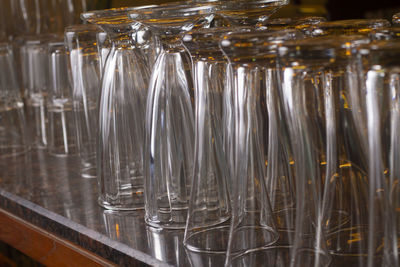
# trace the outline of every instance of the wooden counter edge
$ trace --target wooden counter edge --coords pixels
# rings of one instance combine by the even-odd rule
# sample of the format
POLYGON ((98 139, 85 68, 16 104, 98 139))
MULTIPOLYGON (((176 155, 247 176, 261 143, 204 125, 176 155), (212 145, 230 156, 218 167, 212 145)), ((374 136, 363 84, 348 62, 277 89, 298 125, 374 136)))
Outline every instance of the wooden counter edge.
POLYGON ((35 260, 47 266, 116 266, 116 264, 110 262, 99 256, 68 241, 61 238, 19 218, 12 214, 0 208, 0 240, 6 243, 35 260))

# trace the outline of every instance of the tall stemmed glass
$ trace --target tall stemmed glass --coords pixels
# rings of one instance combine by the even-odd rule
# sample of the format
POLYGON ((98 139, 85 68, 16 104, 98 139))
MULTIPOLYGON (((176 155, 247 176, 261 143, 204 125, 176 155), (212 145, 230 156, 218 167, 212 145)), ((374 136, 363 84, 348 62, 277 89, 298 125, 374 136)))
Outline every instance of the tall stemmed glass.
POLYGON ((332 86, 332 75, 327 69, 335 60, 336 53, 331 44, 334 40, 328 39, 305 39, 293 42, 288 42, 279 48, 279 61, 282 79, 279 95, 281 108, 285 118, 286 128, 289 132, 291 149, 295 163, 296 199, 296 224, 290 266, 328 266, 331 259, 327 252, 325 235, 326 227, 329 221, 324 221, 324 215, 332 209, 332 193, 337 185, 341 173, 339 167, 342 157, 343 144, 338 133, 340 128, 340 121, 338 113, 340 103, 339 90, 333 91, 332 86))
POLYGON ((399 266, 400 262, 399 251, 399 206, 400 201, 399 194, 399 157, 400 145, 398 135, 400 123, 400 118, 399 114, 400 102, 399 94, 400 90, 400 65, 398 59, 400 55, 400 45, 398 40, 377 41, 360 48, 363 69, 362 86, 353 89, 359 96, 358 103, 353 104, 353 113, 359 113, 358 119, 355 124, 357 137, 365 142, 361 157, 365 160, 365 169, 368 175, 368 200, 366 204, 368 211, 368 231, 364 240, 365 245, 364 258, 368 255, 368 261, 365 260, 363 265, 358 266, 399 266))
POLYGON ((216 254, 225 254, 229 235, 229 221, 231 213, 228 184, 232 186, 231 175, 231 160, 227 158, 229 149, 225 144, 229 144, 226 133, 231 130, 231 112, 229 103, 231 87, 229 78, 229 62, 218 46, 219 40, 223 34, 241 29, 237 27, 223 27, 219 28, 208 28, 193 30, 184 35, 183 42, 190 53, 193 61, 193 72, 195 95, 195 138, 194 161, 194 176, 192 182, 187 223, 186 228, 184 242, 190 256, 195 252, 204 252, 216 254))
POLYGON ((158 36, 162 45, 162 50, 157 59, 152 71, 146 113, 145 174, 145 206, 146 212, 145 219, 148 224, 155 227, 172 228, 185 228, 189 198, 190 184, 193 174, 194 126, 193 109, 191 98, 192 94, 191 76, 185 69, 185 64, 190 66, 190 58, 181 45, 181 39, 180 34, 189 30, 196 26, 210 21, 213 16, 214 5, 188 4, 170 4, 155 8, 143 9, 130 13, 130 18, 146 25, 158 36))
POLYGON ((101 71, 102 70, 99 43, 97 37, 101 34, 105 34, 97 25, 83 24, 66 27, 64 36, 68 51, 72 80, 72 93, 76 132, 78 149, 81 161, 81 176, 87 178, 96 177, 96 160, 97 143, 98 121, 98 101, 100 93, 101 71))
POLYGON ((148 62, 142 52, 137 46, 136 39, 132 38, 142 26, 129 20, 126 13, 136 8, 121 8, 83 13, 82 18, 87 22, 99 25, 109 36, 111 44, 109 54, 106 60, 103 72, 99 110, 99 143, 97 156, 98 160, 97 173, 100 190, 99 204, 108 209, 121 210, 140 209, 144 207, 143 190, 143 173, 144 113, 147 94, 149 71, 148 62))
MULTIPOLYGON (((301 33, 294 30, 286 31, 261 31, 245 33, 236 33, 225 35, 221 43, 221 48, 229 59, 233 75, 232 101, 234 122, 231 137, 233 145, 232 181, 233 186, 232 195, 232 215, 226 265, 242 265, 255 255, 255 251, 263 251, 273 244, 278 238, 276 230, 275 215, 270 204, 272 200, 276 211, 284 210, 288 213, 292 213, 289 208, 293 205, 293 195, 290 190, 289 158, 284 156, 286 147, 283 143, 287 140, 282 133, 277 98, 278 75, 275 57, 277 46, 284 41, 301 37, 301 33)), ((278 218, 285 220, 283 215, 278 218)))

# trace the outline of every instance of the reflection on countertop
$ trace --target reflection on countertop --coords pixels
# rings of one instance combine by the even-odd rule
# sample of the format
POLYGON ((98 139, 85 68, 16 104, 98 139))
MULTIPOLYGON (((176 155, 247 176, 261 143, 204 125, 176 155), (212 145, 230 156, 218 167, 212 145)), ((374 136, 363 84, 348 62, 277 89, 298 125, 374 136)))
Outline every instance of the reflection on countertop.
POLYGON ((184 231, 180 230, 163 230, 147 227, 144 221, 144 210, 139 211, 119 212, 105 210, 97 204, 97 180, 81 178, 79 171, 79 158, 69 157, 60 158, 48 155, 45 151, 34 150, 25 155, 5 158, 0 156, 0 208, 9 212, 60 237, 64 238, 105 258, 120 265, 136 264, 187 266, 191 265, 182 243, 184 231))

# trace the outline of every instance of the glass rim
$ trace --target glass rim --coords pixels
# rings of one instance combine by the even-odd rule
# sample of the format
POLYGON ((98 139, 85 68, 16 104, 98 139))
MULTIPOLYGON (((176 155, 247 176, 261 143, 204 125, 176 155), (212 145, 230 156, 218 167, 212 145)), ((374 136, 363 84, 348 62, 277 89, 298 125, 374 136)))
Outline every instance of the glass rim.
POLYGON ((300 30, 294 29, 290 29, 269 30, 261 31, 239 32, 234 32, 226 34, 221 38, 220 44, 224 47, 232 45, 239 48, 265 47, 272 46, 296 39, 303 39, 304 36, 300 30))
POLYGON ((368 37, 358 34, 353 35, 342 35, 324 36, 309 38, 300 39, 291 41, 287 41, 283 46, 294 47, 298 50, 302 47, 322 46, 331 47, 346 47, 355 45, 364 44, 371 41, 368 37))
POLYGON ((129 11, 130 12, 136 10, 148 8, 153 8, 158 6, 156 5, 145 5, 147 6, 131 7, 125 7, 115 8, 100 10, 95 10, 81 13, 80 17, 84 21, 91 23, 98 24, 106 24, 110 25, 115 24, 130 23, 132 22, 127 15, 129 11))
POLYGON ((93 24, 75 24, 77 25, 73 25, 67 26, 65 28, 64 33, 71 32, 76 32, 76 33, 89 31, 102 32, 104 31, 98 26, 93 24))
POLYGON ((58 41, 49 42, 47 46, 48 53, 49 55, 50 56, 54 54, 61 54, 66 55, 67 51, 67 49, 64 42, 60 40, 56 40, 58 41))
MULTIPOLYGON (((254 29, 248 26, 230 26, 228 27, 224 27, 206 28, 202 28, 194 30, 192 30, 188 32, 183 34, 185 36, 189 35, 198 36, 204 36, 204 37, 208 36, 212 37, 217 34, 227 34, 235 32, 244 32, 253 30, 254 29)), ((221 36, 216 36, 218 37, 222 37, 223 35, 221 36)))
POLYGON ((340 20, 323 22, 317 25, 319 27, 317 28, 326 29, 343 29, 350 28, 354 29, 365 28, 372 29, 384 27, 387 27, 391 25, 389 21, 385 19, 350 19, 348 20, 340 20))
POLYGON ((232 9, 236 10, 237 9, 241 9, 245 7, 251 7, 253 6, 258 8, 262 8, 270 6, 284 6, 290 3, 290 0, 251 0, 249 1, 237 0, 235 1, 219 2, 215 2, 213 3, 218 3, 219 7, 219 11, 228 11, 232 9))
POLYGON ((334 36, 326 36, 287 41, 280 46, 278 50, 278 55, 288 59, 289 61, 295 58, 312 62, 319 62, 319 60, 324 60, 324 64, 332 63, 335 61, 341 62, 341 60, 346 59, 351 56, 352 56, 360 51, 361 47, 366 46, 372 41, 369 38, 363 35, 336 35, 334 36))
POLYGON ((216 5, 212 2, 204 3, 197 3, 174 2, 170 3, 163 4, 153 8, 145 7, 128 12, 128 17, 133 20, 139 22, 148 20, 165 19, 181 18, 193 16, 201 14, 210 14, 214 13, 216 9, 216 5))
POLYGON ((297 26, 301 26, 305 24, 310 25, 314 25, 327 22, 327 20, 325 17, 319 16, 305 16, 307 17, 302 17, 294 18, 292 21, 292 25, 297 26))

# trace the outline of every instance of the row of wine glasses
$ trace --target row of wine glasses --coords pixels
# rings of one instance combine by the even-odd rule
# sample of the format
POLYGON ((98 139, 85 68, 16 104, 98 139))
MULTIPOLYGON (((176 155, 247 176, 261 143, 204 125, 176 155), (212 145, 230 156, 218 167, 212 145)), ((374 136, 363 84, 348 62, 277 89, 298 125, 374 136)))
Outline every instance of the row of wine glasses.
MULTIPOLYGON (((49 0, 16 1, 2 0, 0 14, 0 41, 3 53, 2 78, 2 90, 11 92, 15 95, 12 100, 2 99, 6 106, 18 106, 18 116, 11 114, 9 119, 4 121, 4 135, 3 146, 5 151, 3 157, 27 151, 31 148, 47 148, 50 154, 64 156, 76 153, 76 142, 72 109, 72 97, 70 93, 70 85, 69 70, 67 62, 67 52, 64 46, 64 40, 62 36, 65 26, 80 23, 80 13, 89 9, 100 8, 105 5, 104 1, 92 0, 73 0, 69 1, 49 0)), ((3 97, 10 97, 12 93, 4 93, 3 97)))
POLYGON ((101 8, 105 8, 107 5, 107 1, 101 0, 69 0, 65 1, 57 0, 20 0, 16 1, 12 0, 1 0, 0 3, 1 7, 0 14, 0 40, 9 40, 18 36, 44 34, 45 33, 55 33, 62 34, 66 26, 77 24, 81 22, 79 15, 85 11, 101 8))
MULTIPOLYGON (((372 119, 368 127, 370 109, 385 110, 380 116, 386 120, 390 117, 392 104, 382 101, 365 106, 370 100, 364 99, 366 86, 374 86, 365 73, 377 67, 370 63, 376 52, 391 46, 395 51, 396 30, 387 20, 356 20, 328 22, 320 18, 267 21, 266 12, 250 12, 252 4, 233 3, 184 3, 83 13, 82 18, 101 27, 110 35, 111 51, 104 66, 99 111, 99 159, 98 174, 101 188, 100 203, 104 208, 121 210, 143 208, 139 198, 143 197, 146 223, 153 227, 165 229, 185 229, 184 245, 192 253, 206 253, 215 264, 236 265, 255 265, 261 262, 284 266, 323 266, 345 264, 360 266, 397 265, 396 205, 383 192, 396 184, 388 185, 384 179, 373 186, 372 174, 379 169, 383 175, 389 171, 381 166, 374 168, 374 163, 396 156, 387 154, 394 145, 380 144, 370 148, 377 133, 368 134, 368 129, 374 128, 385 134, 395 133, 372 119), (149 38, 138 44, 138 29, 145 31, 140 36, 149 38), (131 62, 121 60, 121 53, 130 53, 131 62), (379 224, 376 220, 384 215, 385 223, 379 224)), ((265 4, 271 11, 285 2, 270 1, 265 4)))
POLYGON ((185 2, 84 12, 80 17, 89 24, 66 27, 63 41, 52 34, 15 38, 18 60, 14 62, 13 48, 8 42, 1 48, 2 92, 6 104, 0 120, 0 157, 25 152, 29 147, 46 148, 54 155, 67 155, 80 152, 82 178, 97 177, 99 186, 99 204, 106 209, 118 211, 145 209, 145 221, 151 227, 161 229, 185 229, 184 243, 194 266, 256 266, 260 265, 283 266, 398 266, 398 184, 397 165, 398 105, 400 54, 398 16, 393 16, 393 26, 388 20, 353 20, 329 22, 318 17, 269 20, 269 15, 289 2, 285 0, 266 0, 239 1, 185 2), (19 91, 18 78, 22 81, 22 97, 19 91), (19 62, 20 74, 15 71, 15 62, 19 62))

